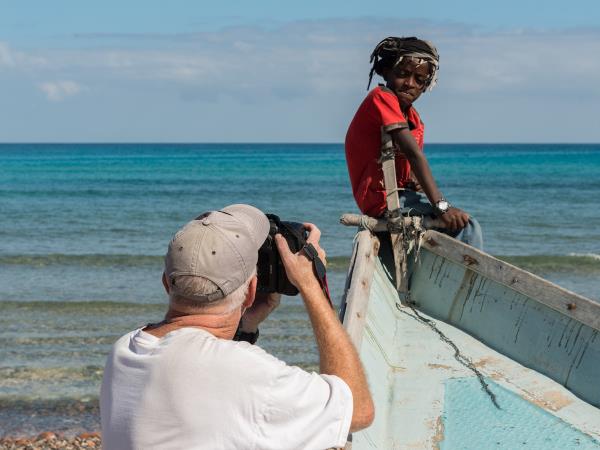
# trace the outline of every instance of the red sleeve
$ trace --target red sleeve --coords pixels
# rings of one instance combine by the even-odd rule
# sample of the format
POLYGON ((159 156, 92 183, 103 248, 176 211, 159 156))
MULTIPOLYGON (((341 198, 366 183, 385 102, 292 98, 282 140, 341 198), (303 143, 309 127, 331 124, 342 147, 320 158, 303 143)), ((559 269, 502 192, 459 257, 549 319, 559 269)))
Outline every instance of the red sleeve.
POLYGON ((383 89, 377 89, 373 97, 373 102, 378 114, 378 118, 381 122, 381 125, 386 132, 396 128, 403 128, 408 127, 407 120, 401 111, 398 99, 395 94, 383 89))

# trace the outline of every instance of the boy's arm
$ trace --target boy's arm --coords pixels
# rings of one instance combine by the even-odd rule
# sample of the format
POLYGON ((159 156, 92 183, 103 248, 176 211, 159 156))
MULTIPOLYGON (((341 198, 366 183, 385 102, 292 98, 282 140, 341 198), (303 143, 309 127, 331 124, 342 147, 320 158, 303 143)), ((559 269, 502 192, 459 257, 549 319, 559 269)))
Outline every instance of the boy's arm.
MULTIPOLYGON (((424 154, 419 148, 411 133, 408 128, 394 129, 390 132, 395 149, 406 156, 411 166, 411 170, 417 178, 423 191, 426 195, 433 206, 443 198, 432 175, 428 162, 424 154)), ((459 230, 465 227, 468 223, 469 215, 465 212, 457 208, 451 207, 448 211, 440 216, 448 229, 453 230, 459 230)))

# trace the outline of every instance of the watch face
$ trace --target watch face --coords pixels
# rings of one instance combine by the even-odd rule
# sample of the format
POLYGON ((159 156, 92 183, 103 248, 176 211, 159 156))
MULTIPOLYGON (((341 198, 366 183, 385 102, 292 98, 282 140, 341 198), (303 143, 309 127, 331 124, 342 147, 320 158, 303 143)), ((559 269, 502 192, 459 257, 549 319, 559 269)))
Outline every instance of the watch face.
POLYGON ((438 202, 437 202, 436 206, 438 210, 442 211, 443 212, 447 211, 449 207, 449 203, 447 201, 443 200, 438 202))

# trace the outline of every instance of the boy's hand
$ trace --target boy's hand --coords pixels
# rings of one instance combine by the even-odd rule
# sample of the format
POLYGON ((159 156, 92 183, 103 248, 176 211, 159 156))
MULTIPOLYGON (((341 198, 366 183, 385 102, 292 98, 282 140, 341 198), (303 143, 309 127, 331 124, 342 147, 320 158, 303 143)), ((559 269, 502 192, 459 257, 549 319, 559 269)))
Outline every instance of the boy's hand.
POLYGON ((438 217, 443 221, 449 231, 458 231, 463 229, 468 224, 469 216, 466 212, 454 207, 450 207, 447 212, 438 217))
POLYGON ((416 192, 422 192, 422 188, 420 184, 415 175, 411 172, 409 181, 407 182, 405 187, 416 192))

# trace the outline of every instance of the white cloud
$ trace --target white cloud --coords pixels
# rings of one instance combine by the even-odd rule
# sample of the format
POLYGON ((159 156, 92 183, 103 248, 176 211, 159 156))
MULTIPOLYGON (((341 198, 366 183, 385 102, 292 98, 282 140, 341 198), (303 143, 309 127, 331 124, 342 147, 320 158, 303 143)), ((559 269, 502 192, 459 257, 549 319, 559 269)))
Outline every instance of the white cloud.
POLYGON ((39 84, 38 87, 42 92, 44 92, 48 100, 53 101, 61 101, 67 97, 70 97, 76 95, 81 92, 84 88, 76 82, 67 80, 62 81, 44 82, 39 84))
POLYGON ((42 67, 46 64, 46 60, 42 57, 32 54, 28 54, 24 52, 13 50, 7 42, 0 41, 0 68, 19 69, 34 68, 38 68, 42 67))
MULTIPOLYGON (((368 57, 373 46, 383 37, 390 35, 416 35, 433 41, 441 52, 440 90, 473 96, 479 92, 553 91, 563 89, 566 83, 576 80, 569 88, 577 90, 590 89, 600 93, 600 88, 596 81, 600 73, 600 60, 594 56, 600 53, 600 30, 581 29, 542 31, 528 30, 486 32, 463 24, 371 19, 333 20, 291 22, 275 30, 252 27, 227 28, 217 32, 168 35, 138 35, 91 35, 81 41, 109 39, 121 41, 121 48, 98 46, 84 50, 78 49, 37 51, 31 55, 13 51, 5 44, 0 43, 0 66, 20 68, 40 78, 71 76, 74 72, 90 86, 94 80, 115 85, 140 82, 161 83, 189 93, 196 92, 195 98, 214 97, 214 92, 245 101, 256 101, 266 96, 281 98, 316 96, 326 93, 347 93, 365 85, 369 68, 368 57)), ((59 84, 44 84, 44 89, 52 99, 70 94, 71 90, 59 84)))
MULTIPOLYGON (((0 66, 22 69, 40 78, 69 76, 72 72, 89 79, 109 80, 113 83, 124 83, 135 80, 165 82, 207 92, 216 89, 226 95, 261 98, 265 95, 278 96, 287 91, 306 96, 329 92, 344 92, 366 83, 369 53, 378 40, 388 35, 415 35, 432 40, 439 48, 441 56, 440 88, 465 93, 509 89, 550 89, 571 79, 577 79, 576 89, 586 86, 596 89, 600 66, 600 30, 581 29, 542 31, 528 30, 486 32, 462 24, 372 19, 333 20, 291 22, 275 30, 250 27, 227 28, 217 32, 168 35, 152 35, 152 40, 145 35, 91 35, 84 41, 108 39, 121 42, 121 48, 98 46, 86 49, 38 50, 27 54, 11 50, 7 44, 0 42, 0 66)), ((65 93, 69 90, 57 85, 46 90, 65 93)))
POLYGON ((15 64, 14 58, 11 51, 9 47, 6 43, 2 42, 0 42, 0 67, 13 67, 15 64))
MULTIPOLYGON (((528 30, 484 32, 468 25, 410 20, 353 19, 293 22, 276 29, 264 29, 253 27, 228 28, 217 32, 158 36, 120 36, 123 48, 55 52, 47 56, 56 71, 78 70, 90 77, 106 77, 116 82, 141 81, 167 83, 197 92, 198 99, 217 90, 222 95, 256 100, 266 97, 313 96, 328 92, 346 93, 366 84, 369 52, 381 38, 390 35, 416 35, 433 41, 441 52, 440 88, 458 94, 476 94, 480 92, 541 91, 548 90, 555 92, 567 83, 577 80, 569 89, 600 91, 596 81, 600 73, 600 60, 593 55, 600 54, 600 30, 581 29, 542 31, 528 30), (130 43, 137 38, 140 42, 132 49, 130 43)), ((91 39, 101 39, 95 35, 91 39)))
MULTIPOLYGON (((305 114, 308 132, 321 128, 314 136, 340 137, 365 91, 369 69, 369 55, 377 42, 388 35, 414 35, 433 41, 440 51, 441 63, 438 88, 418 102, 434 135, 439 142, 456 135, 456 140, 486 139, 484 132, 477 136, 477 130, 493 130, 498 133, 498 120, 521 111, 523 128, 513 131, 512 140, 523 140, 536 120, 540 123, 534 139, 546 138, 542 131, 548 128, 550 103, 561 111, 577 111, 586 105, 585 118, 597 117, 600 95, 600 29, 510 30, 487 30, 459 23, 438 23, 420 20, 340 19, 291 22, 278 27, 229 27, 215 32, 161 35, 79 35, 63 49, 12 50, 7 43, 0 42, 0 75, 5 71, 15 71, 21 83, 29 83, 42 91, 50 101, 58 101, 80 93, 88 86, 97 100, 107 109, 129 105, 132 111, 140 110, 139 121, 142 128, 149 105, 172 104, 171 116, 185 109, 203 114, 227 106, 227 113, 241 105, 253 113, 245 119, 250 125, 281 121, 282 111, 294 111, 296 126, 305 114), (332 132, 331 122, 344 123, 332 132), (477 125, 465 128, 465 122, 477 125)), ((597 134, 597 127, 581 124, 580 139, 597 134)), ((571 140, 572 131, 556 131, 556 139, 571 140)))

